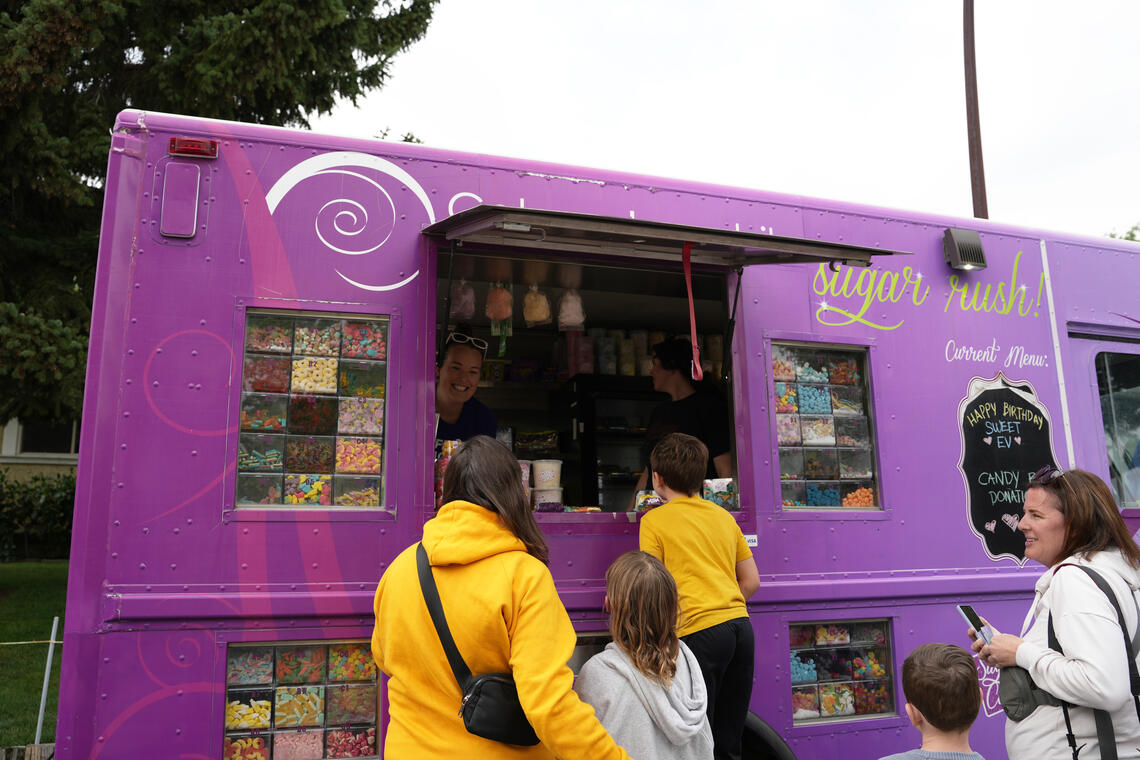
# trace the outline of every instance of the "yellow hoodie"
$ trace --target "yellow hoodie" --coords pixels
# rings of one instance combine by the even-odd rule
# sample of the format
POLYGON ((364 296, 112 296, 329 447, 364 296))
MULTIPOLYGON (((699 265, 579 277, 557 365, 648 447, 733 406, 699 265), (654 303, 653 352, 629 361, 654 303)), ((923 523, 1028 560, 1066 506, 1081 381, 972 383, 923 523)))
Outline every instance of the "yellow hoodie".
POLYGON ((520 747, 491 741, 468 733, 459 714, 461 693, 423 600, 418 578, 414 545, 400 554, 382 576, 373 602, 376 619, 371 648, 379 669, 388 675, 389 721, 383 755, 388 760, 431 758, 561 758, 565 760, 629 760, 598 722, 591 707, 580 700, 572 689, 573 675, 567 664, 577 639, 547 567, 526 552, 524 544, 488 508, 457 500, 444 505, 424 527, 423 542, 431 563, 447 621, 457 647, 473 674, 511 671, 517 685, 520 701, 541 743, 533 747, 520 747))

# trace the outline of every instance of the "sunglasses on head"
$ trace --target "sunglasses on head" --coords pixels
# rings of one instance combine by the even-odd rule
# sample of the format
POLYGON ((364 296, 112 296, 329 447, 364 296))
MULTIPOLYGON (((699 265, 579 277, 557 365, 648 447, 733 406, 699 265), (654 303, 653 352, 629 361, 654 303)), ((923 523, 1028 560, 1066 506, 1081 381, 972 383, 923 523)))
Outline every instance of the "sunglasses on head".
POLYGON ((1032 477, 1030 482, 1042 485, 1047 485, 1052 482, 1063 476, 1066 473, 1052 465, 1046 465, 1037 471, 1032 477))
POLYGON ((459 332, 453 331, 449 333, 445 342, 445 346, 453 344, 468 344, 480 351, 484 352, 488 349, 488 344, 485 340, 459 332))

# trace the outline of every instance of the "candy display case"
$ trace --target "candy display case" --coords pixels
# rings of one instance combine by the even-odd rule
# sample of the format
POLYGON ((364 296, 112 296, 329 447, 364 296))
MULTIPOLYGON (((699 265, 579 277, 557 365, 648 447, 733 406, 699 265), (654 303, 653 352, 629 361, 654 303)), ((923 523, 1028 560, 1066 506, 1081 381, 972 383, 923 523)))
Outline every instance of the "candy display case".
POLYGON ((285 456, 285 470, 292 473, 330 473, 334 471, 335 461, 335 439, 330 437, 304 436, 289 436, 286 443, 285 456))
POLYGON ((798 415, 789 415, 777 414, 777 430, 778 442, 780 446, 793 446, 800 445, 802 441, 801 435, 800 420, 798 415))
POLYGON ((380 439, 375 438, 338 437, 336 441, 335 460, 336 473, 373 474, 381 473, 382 448, 380 439))
POLYGON ((251 644, 229 645, 226 654, 228 688, 223 741, 223 757, 248 759, 377 757, 378 688, 377 674, 367 641, 342 641, 329 643, 251 644))
POLYGON ((333 504, 338 506, 361 507, 374 507, 379 505, 382 481, 380 477, 335 477, 333 504))
POLYGON ((259 689, 247 690, 229 689, 227 693, 224 725, 226 730, 265 729, 271 726, 272 707, 274 694, 272 689, 259 689))
POLYGON ((345 358, 355 358, 373 360, 386 360, 387 348, 386 328, 381 324, 367 321, 351 321, 345 320, 342 329, 341 356, 345 358))
POLYGON ((822 719, 839 719, 851 716, 892 714, 894 710, 889 623, 885 620, 865 620, 789 624, 790 668, 794 720, 798 722, 822 719))
POLYGON ((841 506, 840 486, 839 482, 821 481, 808 481, 806 485, 807 506, 828 507, 836 507, 841 506))
POLYGON ((247 393, 242 396, 240 419, 241 429, 245 431, 282 431, 286 428, 287 397, 280 395, 267 395, 247 393))
POLYGON ((281 475, 253 474, 238 474, 237 480, 236 503, 240 505, 261 505, 280 504, 283 494, 281 475))
POLYGON ((294 434, 309 435, 328 435, 335 432, 338 418, 338 404, 335 398, 299 395, 294 395, 289 398, 289 432, 294 434))
POLYGON ((794 383, 780 381, 775 384, 776 409, 777 413, 792 414, 799 412, 798 399, 798 386, 794 383))
POLYGON ((839 460, 836 450, 828 448, 829 449, 803 449, 803 477, 813 480, 830 480, 839 478, 839 460))
POLYGON ((302 393, 335 394, 337 390, 337 379, 338 361, 334 358, 325 358, 304 356, 293 358, 292 366, 291 389, 295 392, 302 393))
POLYGON ((334 682, 368 681, 376 679, 376 671, 369 645, 364 643, 330 644, 328 656, 328 680, 334 682))
POLYGON ((838 416, 856 416, 865 414, 861 388, 850 386, 831 385, 828 394, 832 413, 838 416))
POLYGON ((804 451, 799 448, 779 448, 780 475, 782 480, 795 480, 802 479, 805 474, 805 468, 804 451))
POLYGON ((835 446, 835 434, 834 421, 831 416, 801 416, 800 418, 803 446, 835 446))
POLYGON ((807 507, 806 486, 805 482, 798 482, 791 481, 781 483, 782 507, 807 507))
POLYGON ((285 437, 281 435, 275 435, 244 433, 239 437, 238 472, 282 472, 284 465, 284 451, 285 437))
POLYGON ((776 440, 780 470, 782 508, 803 509, 876 508, 875 453, 868 413, 864 350, 847 350, 792 344, 773 344, 774 404, 776 411, 776 440), (803 490, 785 487, 788 480, 805 480, 803 490), (789 371, 794 371, 794 383, 789 377, 789 371))
POLYGON ((339 725, 361 723, 376 723, 376 688, 367 684, 339 684, 327 687, 327 706, 328 722, 333 725, 339 725))
POLYGON ((273 647, 244 647, 231 649, 228 653, 227 660, 226 682, 228 686, 264 685, 272 683, 274 674, 273 663, 273 647))
POLYGON ((339 378, 341 395, 348 397, 358 397, 382 399, 385 395, 386 379, 386 364, 382 362, 350 361, 342 361, 340 365, 339 378))
POLYGON ((873 464, 870 451, 866 449, 854 449, 850 450, 838 449, 839 474, 840 479, 870 479, 873 475, 873 464))
POLYGON ((319 505, 328 506, 333 504, 332 486, 333 476, 318 474, 291 474, 285 476, 284 495, 284 503, 291 505, 319 505))
POLYGON ((301 729, 292 731, 278 731, 273 738, 273 760, 320 760, 324 755, 324 731, 313 729, 301 729))
POLYGON ((297 318, 295 322, 294 342, 293 353, 297 355, 336 357, 340 352, 340 320, 313 318, 297 318))
POLYGON ((826 415, 832 413, 831 394, 827 385, 799 383, 799 413, 806 415, 826 415))
POLYGON ((326 758, 348 758, 374 756, 376 752, 376 728, 359 729, 343 728, 328 731, 326 738, 326 758))
POLYGON ((236 735, 223 737, 223 760, 269 760, 270 756, 271 739, 267 736, 255 735, 251 733, 247 735, 236 735))
POLYGON ((793 721, 802 721, 820 718, 820 711, 819 688, 813 685, 809 686, 793 687, 792 692, 793 721))
POLYGON ((290 390, 291 367, 290 361, 287 357, 279 356, 268 356, 246 355, 243 365, 243 390, 276 393, 286 393, 290 390))
POLYGON ((836 438, 837 445, 843 447, 849 447, 868 448, 871 444, 867 419, 863 417, 844 418, 840 417, 835 420, 836 438))
POLYGON ((256 314, 248 316, 245 337, 245 351, 252 353, 269 353, 288 354, 292 352, 293 346, 293 320, 290 316, 267 314, 256 314))
POLYGON ((371 435, 378 436, 383 433, 383 422, 384 400, 377 398, 341 398, 339 405, 337 432, 343 434, 371 435))

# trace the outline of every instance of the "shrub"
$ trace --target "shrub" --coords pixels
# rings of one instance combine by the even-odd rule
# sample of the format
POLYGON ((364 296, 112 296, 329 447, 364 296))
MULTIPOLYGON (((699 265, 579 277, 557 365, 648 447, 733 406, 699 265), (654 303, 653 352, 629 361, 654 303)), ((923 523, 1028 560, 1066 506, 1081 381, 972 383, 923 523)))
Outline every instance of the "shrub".
POLYGON ((0 469, 0 561, 51 558, 67 558, 69 554, 76 482, 74 474, 38 475, 28 480, 18 482, 12 479, 6 470, 0 469))

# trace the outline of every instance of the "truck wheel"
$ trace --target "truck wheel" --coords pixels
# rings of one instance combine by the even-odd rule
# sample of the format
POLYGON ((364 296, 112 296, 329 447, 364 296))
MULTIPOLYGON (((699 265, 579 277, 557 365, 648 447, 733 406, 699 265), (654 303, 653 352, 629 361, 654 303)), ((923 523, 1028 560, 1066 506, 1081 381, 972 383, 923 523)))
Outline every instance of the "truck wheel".
POLYGON ((745 719, 742 749, 742 756, 744 760, 796 760, 796 756, 780 735, 768 724, 753 712, 749 712, 745 719))

